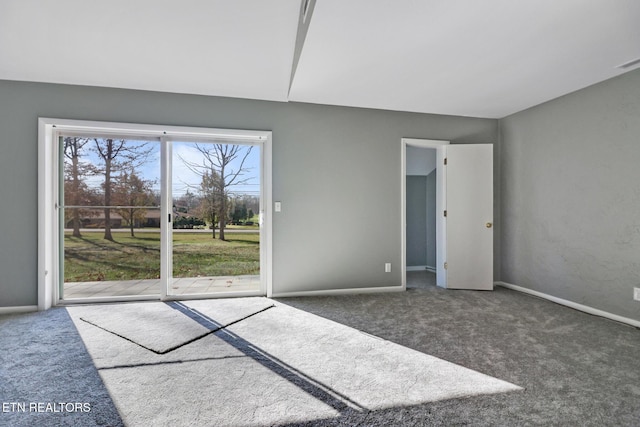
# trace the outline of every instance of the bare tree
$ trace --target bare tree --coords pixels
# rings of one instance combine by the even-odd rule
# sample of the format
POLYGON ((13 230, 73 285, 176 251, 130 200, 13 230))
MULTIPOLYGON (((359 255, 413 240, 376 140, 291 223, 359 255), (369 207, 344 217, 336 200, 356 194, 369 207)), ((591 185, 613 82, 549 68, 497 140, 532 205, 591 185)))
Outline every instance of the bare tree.
POLYGON ((199 205, 197 209, 199 216, 211 224, 212 232, 212 238, 215 239, 216 221, 220 207, 219 204, 219 192, 217 189, 219 186, 220 178, 215 170, 206 170, 202 172, 200 188, 199 192, 201 196, 199 205))
POLYGON ((117 211, 129 225, 131 237, 135 237, 134 230, 135 226, 145 219, 147 210, 144 208, 154 203, 154 195, 152 187, 155 181, 150 180, 145 180, 139 177, 134 171, 121 173, 115 182, 114 188, 115 192, 112 196, 115 203, 124 207, 117 211))
POLYGON ((197 208, 197 195, 191 192, 187 188, 187 190, 181 197, 174 198, 174 208, 179 212, 183 213, 188 214, 192 213, 192 209, 197 208))
POLYGON ((141 165, 145 163, 152 150, 152 147, 147 147, 147 143, 137 143, 123 139, 118 139, 106 138, 102 139, 94 138, 96 152, 104 164, 101 172, 104 176, 103 186, 104 194, 104 205, 105 227, 104 239, 113 241, 111 230, 111 212, 113 183, 114 175, 121 170, 134 170, 141 165))
MULTIPOLYGON (((90 166, 80 160, 83 154, 83 148, 89 142, 89 138, 68 137, 63 138, 64 148, 63 147, 64 156, 70 161, 65 163, 65 182, 64 191, 65 205, 80 206, 86 198, 84 196, 88 191, 86 184, 83 179, 91 170, 90 166)), ((72 235, 75 237, 81 237, 80 229, 81 223, 81 209, 76 207, 71 209, 71 216, 73 227, 73 231, 72 235)))
MULTIPOLYGON (((243 177, 250 170, 244 166, 245 162, 252 150, 252 146, 235 145, 231 144, 215 143, 211 144, 196 144, 195 146, 202 156, 200 163, 181 159, 190 170, 202 178, 199 190, 202 196, 218 214, 220 240, 225 240, 225 230, 229 207, 229 192, 232 187, 247 183, 249 179, 243 177)), ((213 237, 215 238, 215 221, 213 237)))

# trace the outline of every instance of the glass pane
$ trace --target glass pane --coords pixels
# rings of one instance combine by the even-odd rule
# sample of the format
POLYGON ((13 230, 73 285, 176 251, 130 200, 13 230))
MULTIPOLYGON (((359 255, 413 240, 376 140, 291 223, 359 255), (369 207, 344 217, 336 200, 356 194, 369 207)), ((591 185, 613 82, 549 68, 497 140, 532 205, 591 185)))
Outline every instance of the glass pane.
POLYGON ((232 292, 260 292, 260 232, 259 223, 260 201, 260 150, 258 146, 223 143, 204 143, 174 142, 173 146, 172 177, 173 213, 172 279, 168 293, 173 295, 225 293, 232 292))
POLYGON ((64 184, 61 199, 64 233, 64 254, 62 298, 67 299, 145 295, 160 295, 160 147, 159 142, 87 137, 63 137, 63 176, 64 184))

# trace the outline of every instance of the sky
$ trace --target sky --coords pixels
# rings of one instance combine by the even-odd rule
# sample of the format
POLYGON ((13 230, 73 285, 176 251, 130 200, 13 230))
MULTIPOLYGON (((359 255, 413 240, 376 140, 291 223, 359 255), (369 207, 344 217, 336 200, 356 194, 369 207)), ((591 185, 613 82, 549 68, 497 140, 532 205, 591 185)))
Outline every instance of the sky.
MULTIPOLYGON (((201 179, 199 175, 188 167, 187 163, 203 165, 203 155, 196 149, 196 143, 188 142, 173 142, 172 183, 172 198, 178 198, 185 194, 187 190, 197 195, 201 179)), ((248 169, 241 180, 247 180, 246 184, 230 187, 229 191, 234 194, 245 194, 259 196, 260 192, 260 147, 254 145, 244 164, 244 168, 248 169)), ((160 191, 160 142, 147 142, 147 148, 152 147, 152 152, 145 164, 139 167, 137 171, 143 179, 154 182, 153 187, 155 191, 160 191)), ((103 164, 97 153, 93 149, 96 145, 90 141, 84 148, 81 161, 93 164, 99 168, 103 164)), ((237 171, 240 166, 240 162, 245 152, 252 146, 242 145, 242 151, 236 160, 229 165, 230 170, 237 171)), ((103 181, 102 176, 94 176, 86 179, 87 185, 99 187, 103 181)), ((139 145, 143 142, 130 140, 127 144, 134 145, 139 145)), ((198 143, 202 147, 206 147, 208 143, 198 143)))
MULTIPOLYGON (((173 197, 178 197, 184 194, 188 188, 193 193, 197 193, 201 178, 188 167, 186 163, 194 163, 199 165, 203 165, 203 156, 197 149, 194 143, 173 142, 173 149, 172 181, 172 191, 173 197)), ((253 146, 243 166, 247 171, 240 180, 247 181, 246 184, 234 186, 229 189, 232 193, 241 194, 259 195, 260 187, 260 150, 258 146, 253 146)), ((242 150, 235 161, 230 164, 230 171, 237 171, 240 167, 241 161, 250 146, 242 146, 242 150)), ((202 147, 206 147, 206 144, 198 144, 202 147)))

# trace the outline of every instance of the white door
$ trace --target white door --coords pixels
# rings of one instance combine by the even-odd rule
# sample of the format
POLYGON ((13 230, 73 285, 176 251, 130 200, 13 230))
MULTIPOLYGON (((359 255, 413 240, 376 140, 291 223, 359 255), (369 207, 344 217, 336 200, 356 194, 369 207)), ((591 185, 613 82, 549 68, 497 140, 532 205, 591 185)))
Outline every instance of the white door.
POLYGON ((446 154, 445 178, 446 186, 446 214, 444 218, 446 238, 445 258, 446 266, 446 287, 452 289, 493 290, 493 144, 455 144, 444 147, 446 154))

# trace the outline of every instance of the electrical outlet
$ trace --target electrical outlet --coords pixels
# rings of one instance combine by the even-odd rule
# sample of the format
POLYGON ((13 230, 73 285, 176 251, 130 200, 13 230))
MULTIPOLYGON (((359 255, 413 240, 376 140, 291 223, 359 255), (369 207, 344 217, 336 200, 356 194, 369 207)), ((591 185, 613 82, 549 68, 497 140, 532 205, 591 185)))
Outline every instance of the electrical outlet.
POLYGON ((385 272, 389 273, 390 271, 391 273, 391 263, 385 263, 385 272))
POLYGON ((640 301, 640 288, 636 287, 634 289, 634 300, 639 301, 640 301))

